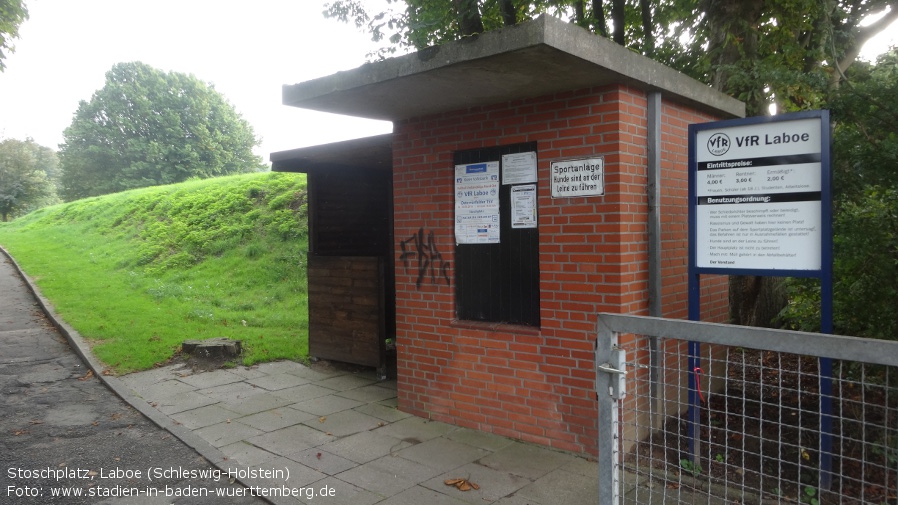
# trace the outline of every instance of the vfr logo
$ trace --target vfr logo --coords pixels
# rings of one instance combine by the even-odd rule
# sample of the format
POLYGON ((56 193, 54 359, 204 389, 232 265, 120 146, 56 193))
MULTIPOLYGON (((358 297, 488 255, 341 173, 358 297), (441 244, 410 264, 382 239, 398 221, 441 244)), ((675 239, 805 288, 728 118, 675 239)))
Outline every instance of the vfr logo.
POLYGON ((729 150, 731 142, 728 136, 723 133, 714 133, 709 139, 707 145, 708 150, 712 155, 719 156, 725 154, 729 150))

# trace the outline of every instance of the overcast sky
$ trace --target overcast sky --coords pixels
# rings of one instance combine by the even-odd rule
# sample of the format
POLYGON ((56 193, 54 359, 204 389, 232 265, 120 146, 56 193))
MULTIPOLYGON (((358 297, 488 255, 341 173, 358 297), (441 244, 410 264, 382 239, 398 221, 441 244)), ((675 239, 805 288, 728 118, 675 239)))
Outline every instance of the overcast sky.
MULTIPOLYGON (((390 132, 390 123, 328 115, 281 105, 281 85, 301 82, 361 66, 374 45, 352 26, 322 17, 324 0, 258 0, 251 2, 205 0, 26 0, 30 18, 21 26, 15 52, 7 57, 7 70, 0 74, 0 138, 33 138, 40 144, 56 149, 81 100, 87 100, 104 85, 106 72, 117 62, 139 61, 160 69, 191 74, 216 87, 251 125, 263 143, 256 151, 267 161, 270 152, 390 132)), ((894 27, 866 55, 874 54, 896 41, 894 27)))
POLYGON ((269 152, 389 132, 391 123, 335 116, 281 105, 281 85, 305 81, 362 65, 374 45, 352 26, 322 17, 324 0, 259 0, 251 2, 212 0, 26 0, 30 18, 21 26, 14 53, 6 59, 7 70, 0 74, 0 138, 33 138, 38 143, 55 149, 62 140, 62 132, 70 123, 80 100, 87 100, 105 84, 105 73, 118 62, 140 61, 162 70, 192 74, 221 92, 262 138, 262 146, 255 151, 267 161, 269 152))

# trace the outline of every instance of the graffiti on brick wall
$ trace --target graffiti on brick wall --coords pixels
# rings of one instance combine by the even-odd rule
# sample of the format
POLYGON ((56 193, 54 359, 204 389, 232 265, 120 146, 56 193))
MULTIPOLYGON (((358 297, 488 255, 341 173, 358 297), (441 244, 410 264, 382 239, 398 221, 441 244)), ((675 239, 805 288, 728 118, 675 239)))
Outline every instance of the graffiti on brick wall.
POLYGON ((429 276, 431 283, 437 283, 439 278, 445 280, 447 286, 451 285, 449 274, 449 262, 444 260, 436 245, 433 230, 428 232, 425 239, 424 227, 407 239, 400 241, 401 251, 400 257, 406 270, 413 268, 412 264, 416 263, 418 273, 416 287, 420 289, 422 282, 429 276))

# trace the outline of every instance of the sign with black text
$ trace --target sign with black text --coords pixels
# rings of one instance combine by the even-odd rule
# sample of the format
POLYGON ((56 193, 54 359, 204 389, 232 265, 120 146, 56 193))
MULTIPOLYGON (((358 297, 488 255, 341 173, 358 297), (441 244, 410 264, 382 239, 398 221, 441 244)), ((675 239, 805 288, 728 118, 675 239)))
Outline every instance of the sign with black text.
POLYGON ((829 159, 828 115, 799 113, 779 116, 718 122, 690 127, 690 210, 694 218, 694 264, 697 268, 710 269, 820 271, 822 261, 823 205, 830 205, 823 197, 824 173, 828 177, 830 167, 823 167, 824 158, 829 159))

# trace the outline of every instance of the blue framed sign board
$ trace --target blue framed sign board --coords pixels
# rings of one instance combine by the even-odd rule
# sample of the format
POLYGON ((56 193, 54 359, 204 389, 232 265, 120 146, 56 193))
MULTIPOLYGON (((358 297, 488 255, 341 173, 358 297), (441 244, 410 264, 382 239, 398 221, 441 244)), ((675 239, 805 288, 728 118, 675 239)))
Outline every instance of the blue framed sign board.
MULTIPOLYGON (((821 285, 821 333, 832 333, 832 211, 831 132, 829 111, 817 110, 689 125, 689 201, 688 216, 689 238, 689 320, 701 320, 700 274, 820 278, 821 285)), ((821 489, 829 489, 831 478, 831 359, 820 359, 821 427, 821 489)), ((690 454, 699 457, 694 435, 698 425, 699 397, 696 388, 696 374, 701 372, 701 357, 698 342, 689 344, 689 428, 690 454)))

